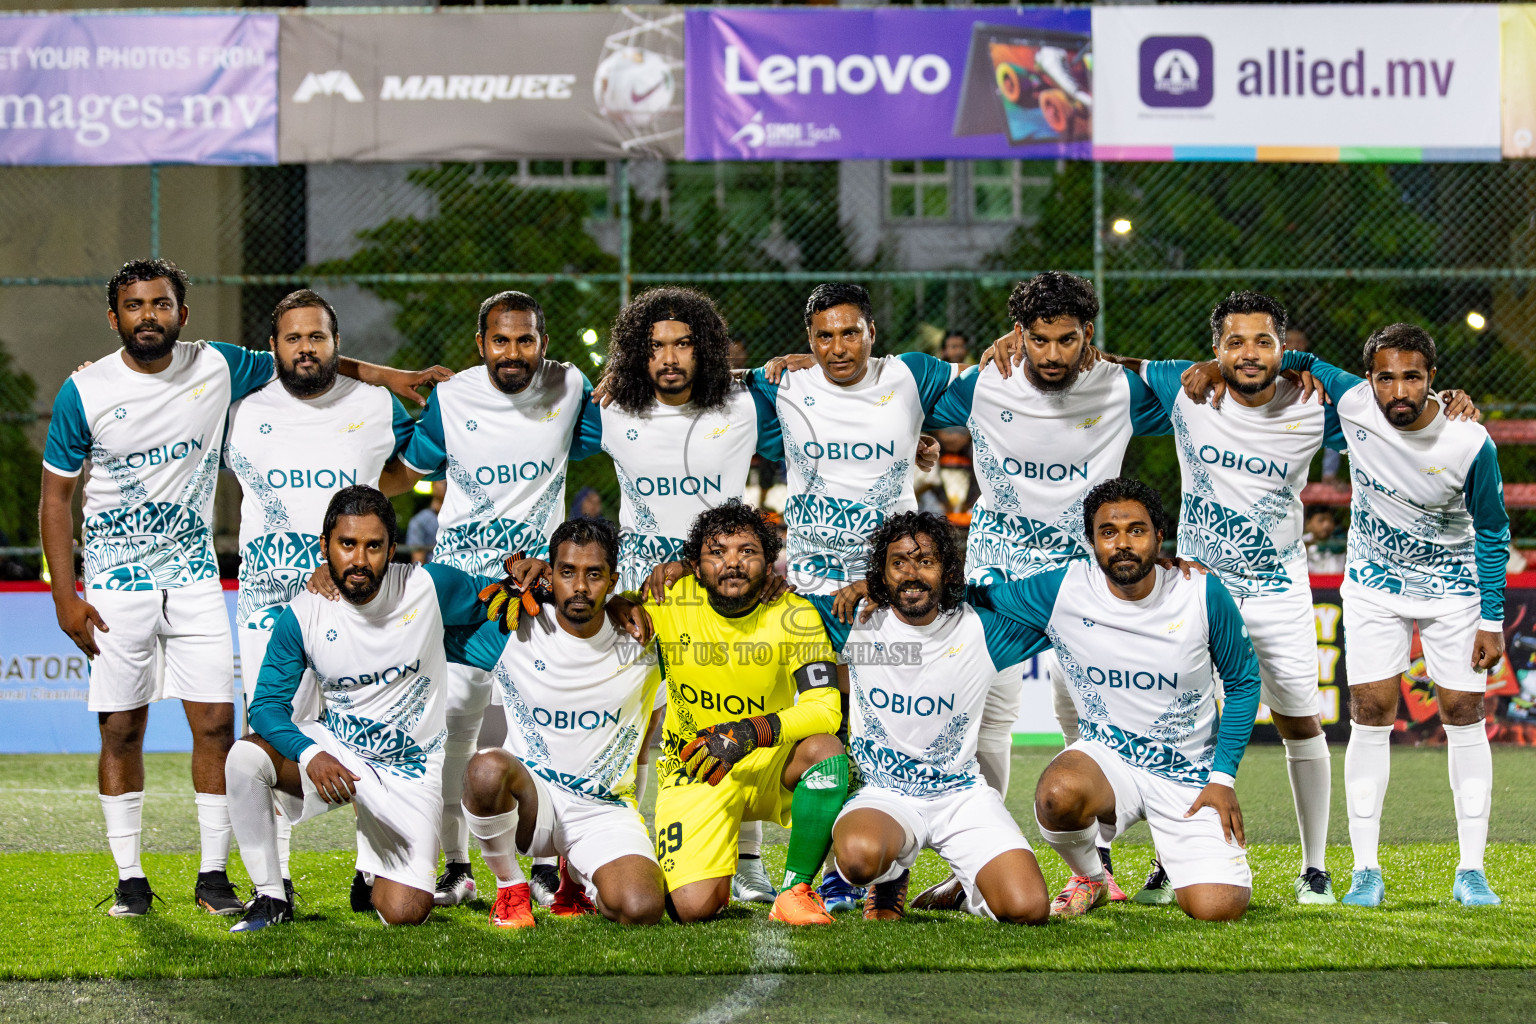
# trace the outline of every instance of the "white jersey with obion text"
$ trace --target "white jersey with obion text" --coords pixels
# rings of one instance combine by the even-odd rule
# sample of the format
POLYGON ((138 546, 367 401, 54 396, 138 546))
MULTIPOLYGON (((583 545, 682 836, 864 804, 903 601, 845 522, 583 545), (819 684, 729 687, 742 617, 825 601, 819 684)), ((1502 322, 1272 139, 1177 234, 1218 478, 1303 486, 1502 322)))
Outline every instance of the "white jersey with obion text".
POLYGON ((917 508, 913 487, 915 451, 924 423, 957 372, 957 367, 920 352, 869 358, 865 375, 847 388, 830 383, 820 366, 782 374, 777 387, 768 383, 761 370, 753 372, 751 385, 773 399, 782 432, 789 497, 785 506, 788 576, 802 594, 830 593, 864 576, 868 557, 867 538, 890 514, 917 508))
POLYGON ((615 403, 601 409, 601 448, 612 457, 620 489, 619 591, 638 590, 658 564, 681 559, 685 540, 695 518, 703 511, 743 497, 753 454, 758 453, 775 462, 783 459, 778 422, 772 403, 755 390, 735 385, 722 408, 704 411, 693 405, 669 406, 656 401, 643 415, 630 414, 615 403))
POLYGON ((1144 361, 1141 373, 1172 419, 1182 478, 1178 554, 1212 569, 1236 597, 1251 597, 1309 589, 1302 495, 1316 451, 1325 443, 1342 450, 1343 444, 1334 410, 1315 399, 1303 402, 1301 388, 1285 378, 1276 379, 1274 397, 1263 406, 1248 408, 1228 395, 1218 408, 1192 401, 1182 389, 1181 374, 1193 364, 1185 360, 1144 361))
POLYGON ((1369 382, 1305 353, 1287 353, 1286 366, 1313 372, 1337 408, 1349 454, 1352 494, 1346 573, 1348 581, 1387 593, 1428 600, 1457 596, 1481 596, 1480 629, 1502 630, 1509 528, 1496 447, 1480 423, 1446 418, 1443 403, 1427 426, 1409 432, 1394 427, 1379 407, 1369 382))
POLYGON ((1077 708, 1082 738, 1101 742, 1131 765, 1175 782, 1203 787, 1211 774, 1223 775, 1230 786, 1249 738, 1260 697, 1259 667, 1238 608, 1216 573, 1184 579, 1179 569, 1153 568, 1154 587, 1141 601, 1127 601, 1114 594, 1096 562, 1080 561, 1018 581, 967 589, 970 604, 1016 620, 1051 640, 1077 708), (1226 701, 1219 709, 1215 671, 1220 673, 1226 701))
POLYGON ((582 458, 596 450, 597 410, 588 400, 592 386, 575 366, 546 359, 535 369, 528 386, 514 395, 496 389, 484 364, 468 368, 436 387, 401 459, 413 470, 435 478, 446 473, 447 486, 432 560, 470 572, 501 576, 505 557, 520 550, 530 557, 545 557, 549 535, 564 518, 567 465, 570 458, 582 458))
POLYGON ((427 756, 441 750, 445 739, 446 627, 471 627, 485 620, 477 594, 491 579, 471 576, 440 564, 415 565, 390 563, 373 600, 362 606, 301 591, 279 618, 262 665, 250 711, 251 728, 286 758, 299 762, 314 743, 292 721, 294 695, 308 667, 316 674, 323 704, 321 724, 342 743, 375 766, 405 778, 421 778, 427 770, 427 756))
POLYGON ((294 396, 276 380, 234 404, 230 410, 223 459, 241 482, 240 564, 237 626, 270 631, 285 608, 320 562, 320 536, 326 508, 337 489, 359 484, 377 487, 384 466, 401 451, 411 435, 413 423, 398 400, 386 389, 339 376, 327 393, 306 400, 294 396))
POLYGON ((1021 578, 1091 556, 1083 522, 1083 498, 1096 484, 1118 476, 1130 437, 1168 433, 1167 416, 1142 380, 1125 368, 1102 360, 1082 373, 1069 389, 1054 392, 1038 389, 1020 366, 1005 380, 993 364, 967 370, 946 392, 931 416, 938 424, 968 427, 971 434, 973 464, 980 491, 968 530, 966 568, 971 583, 990 583, 1021 578))
POLYGON ((833 613, 831 596, 808 597, 820 614, 829 638, 849 672, 849 750, 860 771, 863 785, 893 790, 909 796, 934 797, 973 787, 978 781, 977 739, 988 694, 1002 668, 1024 661, 1046 646, 1046 639, 1022 624, 988 609, 979 610, 963 602, 923 627, 906 623, 887 608, 878 609, 867 623, 844 624, 833 613))
POLYGON ((653 643, 643 646, 611 626, 603 612, 601 629, 591 638, 579 638, 559 626, 552 608, 547 606, 536 616, 521 616, 515 635, 505 633, 498 622, 487 622, 461 642, 449 637, 454 658, 490 672, 501 697, 507 720, 506 748, 543 782, 581 798, 602 803, 635 805, 636 764, 662 678, 653 643))
POLYGON ((87 588, 143 591, 174 588, 218 576, 210 525, 226 416, 230 403, 259 388, 274 376, 272 355, 211 341, 175 343, 168 368, 154 374, 138 373, 126 364, 121 350, 71 375, 55 398, 43 466, 57 476, 76 477, 89 462, 84 489, 84 578, 87 588))

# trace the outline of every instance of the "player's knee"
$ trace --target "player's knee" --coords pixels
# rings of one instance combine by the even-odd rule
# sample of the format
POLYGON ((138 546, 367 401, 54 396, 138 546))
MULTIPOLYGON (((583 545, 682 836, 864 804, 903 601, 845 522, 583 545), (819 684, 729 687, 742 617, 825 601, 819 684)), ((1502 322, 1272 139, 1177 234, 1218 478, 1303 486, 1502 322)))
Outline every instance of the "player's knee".
POLYGON ((1026 893, 1008 894, 1001 902, 1001 906, 993 906, 989 903, 995 917, 1001 923, 1030 926, 1045 925, 1049 919, 1049 905, 1044 898, 1030 898, 1026 893))
POLYGON ((389 898, 380 900, 377 890, 375 894, 374 905, 380 919, 388 926, 414 926, 424 924, 430 916, 433 908, 433 894, 412 889, 404 893, 394 894, 389 898))
POLYGON ((122 755, 141 749, 145 732, 146 722, 144 718, 125 714, 104 715, 100 725, 101 744, 103 752, 112 755, 122 755))
POLYGON ((275 768, 269 754, 255 742, 239 741, 233 744, 225 759, 225 769, 226 789, 246 780, 255 780, 274 787, 277 781, 275 768))
POLYGON ((669 900, 671 912, 674 920, 680 924, 694 923, 708 920, 716 916, 729 903, 729 885, 721 889, 717 888, 705 893, 686 893, 681 900, 678 893, 673 893, 669 900))
POLYGON ((869 885, 884 872, 884 846, 877 837, 857 832, 851 832, 837 838, 835 856, 838 871, 850 883, 861 886, 869 885))
POLYGON ((1357 687, 1350 690, 1350 714, 1352 721, 1358 724, 1376 726, 1393 724, 1397 708, 1398 693, 1393 689, 1388 696, 1379 695, 1364 687, 1357 687))
POLYGON ((1206 887, 1191 887, 1196 891, 1176 890, 1175 894, 1181 910, 1192 919, 1204 922, 1217 923, 1239 920, 1245 913, 1251 897, 1251 890, 1234 886, 1219 886, 1220 893, 1204 891, 1206 887))
POLYGON ((1038 782, 1035 798, 1035 806, 1037 817, 1040 823, 1054 830, 1068 830, 1084 826, 1085 795, 1073 780, 1060 773, 1049 773, 1038 782))
POLYGON ((817 734, 800 741, 799 752, 813 764, 844 754, 845 750, 844 746, 835 736, 828 734, 817 734))
POLYGON ((487 749, 475 754, 466 765, 463 795, 463 801, 472 814, 488 815, 496 812, 503 792, 507 791, 513 769, 512 756, 505 749, 487 749))
POLYGON ((618 901, 616 909, 618 916, 618 923, 625 925, 648 926, 658 924, 665 913, 665 905, 664 898, 659 890, 637 887, 625 891, 618 901))

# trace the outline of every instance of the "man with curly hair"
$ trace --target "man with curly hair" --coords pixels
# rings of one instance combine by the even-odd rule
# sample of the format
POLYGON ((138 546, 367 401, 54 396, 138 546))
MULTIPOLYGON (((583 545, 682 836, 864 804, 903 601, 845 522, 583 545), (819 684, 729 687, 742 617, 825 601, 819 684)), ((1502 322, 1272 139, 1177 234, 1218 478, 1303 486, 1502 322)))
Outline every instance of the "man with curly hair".
POLYGON ((647 604, 666 678, 667 702, 654 822, 657 854, 667 881, 669 910, 680 923, 711 918, 728 903, 737 862, 737 836, 743 821, 771 821, 792 828, 782 889, 774 903, 772 919, 791 924, 828 924, 833 920, 811 886, 830 845, 832 825, 849 791, 848 758, 836 734, 842 720, 835 659, 818 615, 805 599, 791 593, 770 605, 761 602, 769 570, 781 544, 775 531, 758 509, 732 500, 695 518, 683 556, 692 574, 676 582, 664 604, 647 604))
POLYGON ((863 785, 842 809, 834 828, 834 855, 839 875, 856 885, 872 885, 863 913, 867 920, 898 920, 904 916, 910 869, 924 848, 932 848, 954 868, 971 913, 1009 923, 1044 924, 1050 897, 1036 859, 997 791, 980 778, 976 754, 983 711, 1001 666, 1014 665, 1046 646, 1040 635, 988 608, 977 609, 966 601, 964 554, 946 519, 934 513, 911 511, 891 516, 870 537, 871 559, 865 582, 875 610, 869 621, 845 626, 833 612, 833 597, 810 596, 850 675, 850 753, 863 785))

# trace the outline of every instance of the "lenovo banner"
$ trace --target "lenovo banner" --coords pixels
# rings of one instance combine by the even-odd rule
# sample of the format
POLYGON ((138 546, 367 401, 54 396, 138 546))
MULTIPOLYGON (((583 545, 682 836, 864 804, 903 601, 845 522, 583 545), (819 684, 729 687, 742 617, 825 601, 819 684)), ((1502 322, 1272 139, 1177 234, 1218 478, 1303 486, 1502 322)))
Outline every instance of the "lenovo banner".
POLYGON ((548 11, 358 15, 314 13, 284 17, 281 36, 281 158, 284 163, 549 158, 614 158, 643 154, 676 158, 682 150, 683 14, 663 6, 586 12, 548 11))
POLYGON ((0 15, 0 163, 44 165, 180 163, 219 164, 271 164, 276 162, 278 17, 269 15, 171 15, 145 16, 89 15, 0 15))
POLYGON ((1494 5, 1372 5, 1292 6, 1097 6, 1092 13, 1097 107, 1093 156, 1106 160, 1495 161, 1500 154, 1499 12, 1494 5))
POLYGON ((780 10, 692 10, 688 11, 687 158, 693 160, 822 160, 876 158, 1032 158, 1089 156, 1094 106, 1088 10, 984 8, 957 10, 780 10))

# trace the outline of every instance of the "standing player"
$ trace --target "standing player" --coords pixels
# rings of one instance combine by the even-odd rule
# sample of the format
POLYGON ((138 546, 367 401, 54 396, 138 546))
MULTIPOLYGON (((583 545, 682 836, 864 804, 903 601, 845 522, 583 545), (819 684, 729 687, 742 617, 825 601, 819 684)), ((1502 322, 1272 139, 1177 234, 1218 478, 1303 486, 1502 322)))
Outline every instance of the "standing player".
POLYGON ((834 656, 814 608, 793 593, 770 606, 760 601, 779 543, 776 533, 757 509, 732 501, 697 516, 683 553, 693 575, 677 582, 663 604, 649 605, 669 692, 654 819, 657 851, 668 886, 670 911, 681 923, 708 919, 727 904, 737 860, 737 834, 743 820, 770 821, 792 828, 782 889, 775 901, 771 918, 791 924, 825 924, 833 921, 811 886, 829 849, 832 826, 848 792, 848 758, 836 736, 842 717, 834 656))
MULTIPOLYGON (((1130 437, 1168 433, 1167 418, 1152 393, 1135 373, 1105 361, 1086 366, 1100 304, 1090 281, 1064 272, 1046 272, 1015 286, 1008 300, 1014 331, 1004 357, 965 372, 937 404, 932 420, 969 429, 980 496, 973 508, 967 542, 966 570, 969 583, 988 584, 1018 579, 1092 557, 1081 524, 1082 500, 1092 487, 1119 474, 1130 437), (1023 373, 1012 372, 1012 351, 1022 352, 1023 373)), ((1013 733, 1022 695, 1023 665, 1002 668, 990 694, 978 741, 978 758, 987 783, 1007 796, 1013 733)), ((1048 650, 1037 663, 1049 673, 1057 717, 1067 746, 1077 739, 1077 714, 1060 668, 1048 650)), ((956 907, 965 894, 952 880, 921 894, 915 906, 956 907)), ((1108 871, 1112 898, 1125 899, 1108 871)))
MULTIPOLYGON (((99 766, 101 800, 119 880, 109 914, 136 917, 149 911, 152 893, 139 860, 144 780, 142 747, 149 702, 165 698, 181 698, 193 736, 192 776, 197 800, 202 856, 194 898, 212 914, 238 914, 242 907, 225 874, 230 828, 222 765, 233 738, 233 647, 212 544, 210 521, 226 417, 230 404, 267 383, 273 376, 273 355, 213 342, 179 343, 178 336, 187 321, 186 274, 166 260, 128 262, 108 284, 108 322, 123 342, 117 356, 96 361, 72 375, 55 397, 42 473, 41 530, 60 627, 92 661, 89 708, 98 714, 102 742, 99 766), (75 591, 71 503, 78 476, 88 461, 84 503, 84 598, 75 591)), ((340 372, 413 396, 412 387, 439 378, 437 370, 414 374, 342 359, 340 372)))
MULTIPOLYGON (((223 458, 242 483, 240 584, 235 618, 247 704, 252 696, 273 627, 321 560, 319 531, 331 494, 357 482, 376 487, 387 470, 392 478, 388 493, 404 490, 397 456, 411 436, 413 423, 398 400, 386 390, 338 376, 340 334, 334 310, 323 297, 308 289, 293 292, 279 302, 272 313, 270 342, 280 387, 270 383, 231 405, 223 458)), ((294 700, 299 721, 317 717, 320 703, 311 680, 294 700)), ((289 820, 279 821, 279 851, 284 880, 288 879, 289 820)))
POLYGON ((552 608, 519 619, 514 637, 493 621, 481 626, 458 656, 493 673, 508 720, 505 748, 480 750, 468 765, 464 796, 466 819, 498 881, 491 924, 511 928, 534 926, 530 889, 516 858, 518 853, 565 858, 565 871, 552 911, 568 917, 592 911, 583 883, 590 878, 597 890, 597 907, 607 918, 627 924, 656 924, 664 914, 664 880, 636 801, 636 765, 661 677, 653 649, 643 649, 608 623, 604 607, 616 581, 618 538, 606 519, 573 519, 556 528, 550 540, 552 608))
MULTIPOLYGON (((413 478, 446 473, 448 483, 432 560, 473 573, 501 575, 505 558, 520 551, 543 559, 551 530, 564 519, 567 462, 595 452, 599 429, 597 408, 588 404, 591 385, 574 365, 548 360, 544 311, 529 294, 507 290, 487 298, 479 308, 476 344, 484 365, 463 370, 434 390, 402 459, 413 478)), ((475 886, 468 856, 468 835, 461 809, 462 783, 492 691, 488 672, 456 663, 449 667, 441 842, 447 862, 437 888, 439 905, 455 905, 474 896, 475 886)), ((557 885, 551 864, 535 879, 550 900, 557 885)))
POLYGON ((334 602, 307 591, 295 596, 273 630, 251 708, 252 734, 234 744, 225 764, 235 831, 256 896, 232 931, 246 932, 293 920, 279 865, 274 798, 295 824, 355 800, 359 869, 374 875, 371 904, 385 924, 420 924, 433 910, 444 737, 445 627, 470 627, 485 621, 478 591, 493 581, 438 564, 392 564, 399 531, 390 500, 374 488, 356 484, 336 492, 325 511, 321 536, 328 570, 342 598, 334 602), (306 673, 313 671, 325 709, 320 721, 295 722, 293 700, 306 673))
POLYGON ((1216 573, 1186 579, 1179 570, 1156 565, 1167 523, 1158 493, 1138 481, 1119 477, 1096 486, 1084 500, 1085 528, 1092 533, 1096 566, 1081 561, 1018 581, 969 591, 972 604, 1014 618, 1053 643, 1078 705, 1081 738, 1054 759, 1037 784, 1035 810, 1043 837, 1066 861, 1074 877, 1052 903, 1052 915, 1078 916, 1108 901, 1104 869, 1095 845, 1146 819, 1181 909, 1193 918, 1223 922, 1243 915, 1251 894, 1251 877, 1244 849, 1241 814, 1233 786, 1259 704, 1259 670, 1240 612, 1216 573), (1226 692, 1224 706, 1218 711, 1216 671, 1226 692))
MULTIPOLYGON (((743 497, 754 453, 774 462, 783 460, 778 418, 771 399, 736 382, 731 373, 730 339, 727 325, 708 296, 685 288, 660 288, 643 292, 621 311, 613 324, 608 365, 599 388, 607 393, 600 419, 602 449, 612 457, 621 493, 618 567, 620 591, 638 590, 658 564, 679 559, 692 521, 701 511, 743 497)), ((761 864, 761 826, 756 822, 743 826, 732 896, 746 901, 771 903, 777 895, 761 864)), ((642 798, 649 772, 649 748, 662 714, 660 705, 640 754, 639 793, 642 798)))
POLYGON ((1499 905, 1483 870, 1492 788, 1492 758, 1484 723, 1486 676, 1504 654, 1503 607, 1509 530, 1496 448, 1478 423, 1448 419, 1431 390, 1437 364, 1435 341, 1421 328, 1399 322, 1374 332, 1363 349, 1366 380, 1338 369, 1305 352, 1288 354, 1286 364, 1313 372, 1334 404, 1347 440, 1353 486, 1346 575, 1342 588, 1352 727, 1344 768, 1354 873, 1344 904, 1375 907, 1385 898, 1378 852, 1381 810, 1389 776, 1389 750, 1401 673, 1409 667, 1411 634, 1417 626, 1445 732, 1460 851, 1452 895, 1465 906, 1499 905))
POLYGON ((998 665, 1013 665, 1044 646, 1046 641, 1012 620, 965 604, 964 560, 946 519, 930 512, 902 512, 888 518, 870 538, 872 557, 865 581, 876 611, 872 622, 848 627, 832 614, 833 598, 810 597, 850 674, 850 753, 863 783, 844 807, 834 828, 834 855, 839 874, 858 885, 873 884, 864 913, 866 920, 893 920, 903 918, 910 869, 925 846, 934 849, 955 868, 971 913, 1010 923, 1044 924, 1048 916, 1049 893, 1035 857, 998 793, 979 778, 976 755, 983 710, 998 677, 998 665))
POLYGON ((807 299, 804 317, 814 366, 803 356, 753 372, 752 385, 774 402, 782 429, 789 497, 785 506, 789 580, 802 593, 829 594, 864 575, 868 559, 867 538, 888 514, 915 509, 912 453, 917 450, 923 424, 959 369, 925 353, 907 352, 889 356, 871 356, 876 334, 869 292, 854 283, 819 284, 807 299), (781 375, 777 366, 787 365, 794 371, 781 375))

